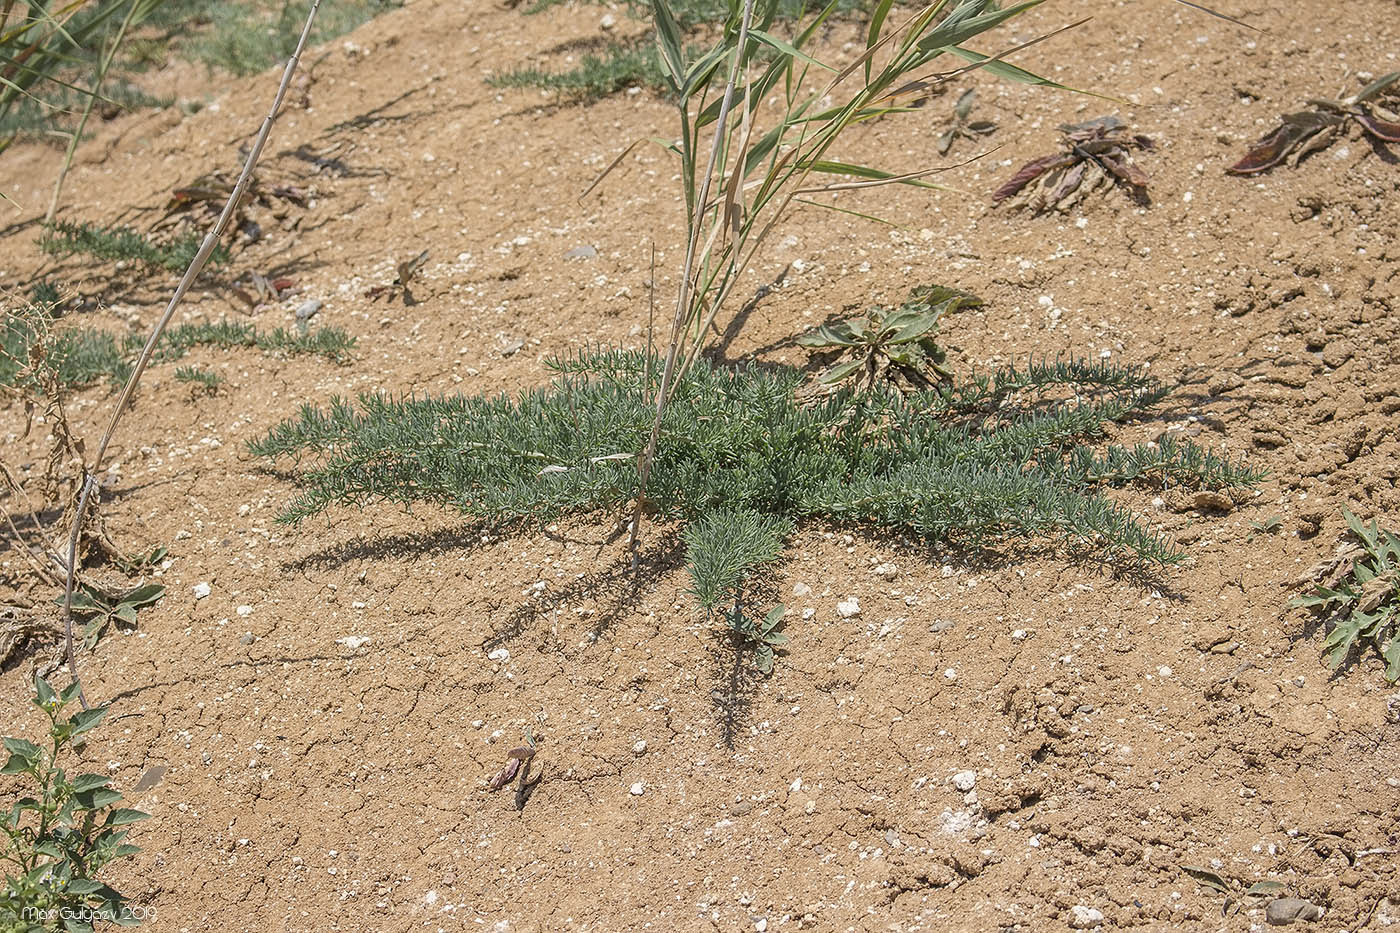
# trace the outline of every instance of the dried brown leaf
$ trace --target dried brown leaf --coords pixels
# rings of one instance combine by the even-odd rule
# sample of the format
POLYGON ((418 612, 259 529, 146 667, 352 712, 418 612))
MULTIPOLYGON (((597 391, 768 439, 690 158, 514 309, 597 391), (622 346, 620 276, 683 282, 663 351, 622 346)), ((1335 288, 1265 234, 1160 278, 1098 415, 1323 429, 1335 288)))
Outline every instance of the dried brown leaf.
POLYGON ((1305 111, 1284 116, 1281 125, 1254 144, 1240 161, 1226 169, 1227 174, 1248 175, 1264 172, 1282 163, 1308 140, 1327 129, 1338 126, 1344 118, 1339 114, 1320 111, 1305 111))
POLYGON ((1102 154, 1098 160, 1107 171, 1120 181, 1138 189, 1145 189, 1148 184, 1148 177, 1130 161, 1125 152, 1121 155, 1109 152, 1102 154))
POLYGON ((1383 142, 1400 143, 1400 122, 1394 122, 1382 119, 1368 112, 1363 112, 1355 115, 1356 120, 1368 134, 1383 142))
POLYGON ((397 278, 394 284, 405 288, 419 269, 428 262, 429 250, 425 249, 411 260, 403 261, 396 266, 397 278))
POLYGON ((1382 574, 1365 583, 1362 588, 1360 602, 1357 606, 1357 610, 1364 613, 1371 613, 1396 592, 1397 583, 1400 583, 1400 571, 1393 570, 1382 574))
POLYGON ((1000 202, 1013 196, 1046 173, 1073 164, 1076 160, 1074 155, 1066 153, 1058 153, 1034 160, 1024 165, 1004 184, 993 193, 992 198, 994 202, 1000 202))
POLYGON ((1046 197, 1047 204, 1051 206, 1057 205, 1066 200, 1080 188, 1090 163, 1086 161, 1080 161, 1063 172, 1059 181, 1046 197))

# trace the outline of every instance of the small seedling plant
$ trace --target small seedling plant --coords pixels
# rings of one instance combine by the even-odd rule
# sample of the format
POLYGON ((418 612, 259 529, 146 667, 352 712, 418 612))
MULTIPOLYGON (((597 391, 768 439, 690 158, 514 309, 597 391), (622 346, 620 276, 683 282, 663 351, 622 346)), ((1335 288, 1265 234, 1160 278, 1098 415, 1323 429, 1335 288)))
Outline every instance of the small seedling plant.
POLYGON ((938 150, 941 155, 947 155, 958 139, 975 141, 996 131, 998 125, 991 121, 982 120, 978 121, 971 120, 971 114, 976 98, 976 90, 970 87, 961 94, 955 104, 952 124, 938 137, 938 150))
POLYGON ((1148 178, 1134 163, 1132 152, 1154 149, 1154 143, 1146 136, 1129 134, 1121 120, 1111 115, 1080 123, 1061 125, 1063 151, 1035 159, 1025 164, 993 194, 993 202, 1008 202, 1037 214, 1053 211, 1067 212, 1097 190, 1117 184, 1125 186, 1137 201, 1146 201, 1148 178))
POLYGON ((1350 537, 1334 557, 1315 570, 1313 577, 1319 581, 1312 592, 1292 600, 1290 606, 1310 608, 1321 616, 1327 629, 1323 650, 1329 667, 1334 670, 1340 667, 1355 650, 1368 646, 1374 647, 1386 663, 1384 676, 1391 684, 1400 679, 1400 537, 1390 530, 1382 530, 1374 519, 1369 526, 1348 510, 1342 509, 1350 537))
POLYGON ((105 706, 64 715, 80 694, 76 681, 59 693, 42 677, 36 677, 34 704, 46 715, 50 727, 46 746, 21 738, 7 737, 2 741, 9 757, 0 771, 18 781, 17 798, 10 808, 0 813, 0 828, 4 834, 5 889, 0 892, 0 928, 11 930, 59 929, 80 933, 103 921, 130 926, 138 923, 123 895, 100 878, 112 862, 136 854, 140 849, 125 842, 131 824, 148 818, 145 812, 119 806, 123 799, 104 774, 82 773, 72 777, 59 762, 81 751, 85 735, 102 721, 107 711, 105 706))
POLYGON ((1246 906, 1267 898, 1274 897, 1286 887, 1283 883, 1269 880, 1255 882, 1247 887, 1241 882, 1226 877, 1205 866, 1181 865, 1181 871, 1196 881, 1202 887, 1223 895, 1225 899, 1221 908, 1221 916, 1228 916, 1232 911, 1239 914, 1246 906))
POLYGON ((811 349, 840 351, 841 359, 820 375, 818 382, 824 385, 849 383, 859 390, 870 390, 886 382, 903 392, 922 391, 952 380, 952 372, 944 366, 947 352, 935 342, 939 320, 944 314, 965 307, 981 306, 981 300, 970 293, 937 285, 915 288, 907 301, 897 309, 872 308, 864 318, 820 326, 816 331, 798 338, 797 344, 811 349))
POLYGON ((1294 167, 1308 155, 1325 150, 1347 134, 1353 125, 1359 126, 1364 135, 1381 144, 1400 143, 1400 70, 1378 78, 1353 96, 1337 99, 1313 99, 1308 101, 1312 109, 1283 115, 1279 126, 1252 145, 1244 157, 1225 171, 1230 174, 1247 176, 1262 173, 1286 163, 1294 167))
MULTIPOLYGON (((136 628, 139 610, 154 604, 165 595, 166 588, 158 584, 145 584, 120 592, 110 592, 89 584, 82 584, 73 595, 72 604, 75 615, 86 622, 84 629, 84 647, 91 650, 111 626, 130 631, 136 628)), ((62 604, 62 597, 55 601, 62 604)))
POLYGON ((194 393, 209 396, 215 395, 224 382, 223 377, 216 372, 194 365, 178 366, 174 372, 174 378, 178 381, 189 385, 194 393))
POLYGON ((744 646, 751 651, 753 666, 761 673, 766 675, 772 673, 775 657, 775 650, 787 644, 789 640, 787 636, 776 629, 782 624, 786 609, 785 605, 779 604, 762 617, 749 615, 743 610, 742 600, 736 600, 734 605, 727 614, 731 630, 744 646))

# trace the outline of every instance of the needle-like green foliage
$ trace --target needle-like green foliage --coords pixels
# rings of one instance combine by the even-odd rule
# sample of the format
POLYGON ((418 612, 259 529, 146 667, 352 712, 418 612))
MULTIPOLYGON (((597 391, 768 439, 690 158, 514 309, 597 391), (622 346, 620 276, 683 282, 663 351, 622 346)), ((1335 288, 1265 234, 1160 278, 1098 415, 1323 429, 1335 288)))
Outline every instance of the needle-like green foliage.
MULTIPOLYGON (((59 256, 79 253, 110 261, 126 260, 139 262, 149 267, 178 273, 183 272, 199 249, 201 236, 193 233, 168 243, 156 243, 136 230, 124 226, 108 227, 85 222, 81 223, 59 221, 47 228, 40 240, 42 251, 59 256)), ((230 255, 228 248, 220 244, 210 258, 212 264, 228 263, 230 255)))
MULTIPOLYGON (((702 360, 680 379, 666 411, 647 500, 662 517, 682 522, 694 595, 707 608, 726 600, 754 572, 777 557, 795 521, 821 519, 867 529, 893 529, 951 545, 989 546, 1014 537, 1077 542, 1124 564, 1170 564, 1181 557, 1171 544, 1100 493, 1104 486, 1145 479, 1161 485, 1233 487, 1255 483, 1262 474, 1186 443, 1095 451, 1107 425, 1150 409, 1167 389, 1141 371, 1097 362, 1043 362, 904 397, 893 392, 839 393, 805 407, 794 398, 803 376, 794 369, 761 367, 716 368, 702 360)), ((378 501, 444 506, 493 523, 548 522, 570 513, 621 509, 637 497, 639 481, 634 458, 650 431, 658 360, 637 352, 595 351, 552 363, 558 376, 550 386, 512 396, 403 398, 365 394, 355 404, 339 398, 323 408, 310 405, 249 446, 254 456, 297 460, 301 490, 279 518, 296 524, 335 505, 365 505, 378 501)))

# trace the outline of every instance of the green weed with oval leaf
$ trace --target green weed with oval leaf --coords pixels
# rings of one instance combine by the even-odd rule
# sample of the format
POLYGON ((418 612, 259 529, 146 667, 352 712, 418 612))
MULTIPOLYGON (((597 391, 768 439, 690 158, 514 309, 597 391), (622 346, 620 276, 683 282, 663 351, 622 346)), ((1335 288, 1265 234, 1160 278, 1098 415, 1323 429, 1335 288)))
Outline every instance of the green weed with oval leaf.
POLYGON ((1329 665, 1335 671, 1352 653, 1369 645, 1373 646, 1386 662, 1385 678, 1393 683, 1400 679, 1400 537, 1390 530, 1382 530, 1374 519, 1369 526, 1348 510, 1342 509, 1349 530, 1348 539, 1332 558, 1315 568, 1310 575, 1317 582, 1312 592, 1291 601, 1289 606, 1310 608, 1323 617, 1328 632, 1322 647, 1329 665))
POLYGON ((819 383, 829 385, 852 383, 859 390, 871 390, 888 383, 906 393, 926 390, 952 380, 952 374, 944 365, 947 353, 934 339, 941 316, 959 308, 981 306, 981 300, 971 293, 939 285, 915 288, 906 302, 897 309, 873 308, 864 317, 822 326, 815 331, 798 338, 799 345, 819 350, 838 350, 842 357, 819 377, 819 383))
POLYGON ((7 930, 61 929, 81 933, 92 930, 92 920, 131 926, 137 923, 123 895, 99 878, 107 866, 140 850, 126 842, 129 826, 148 817, 143 811, 121 807, 123 797, 103 774, 83 773, 70 777, 59 761, 81 750, 85 735, 103 721, 107 707, 84 709, 65 717, 64 711, 80 695, 77 681, 59 693, 42 677, 35 677, 36 695, 32 702, 49 718, 49 739, 44 747, 21 737, 5 737, 2 743, 9 756, 0 771, 19 780, 12 806, 0 812, 0 822, 6 878, 0 893, 0 928, 7 930))

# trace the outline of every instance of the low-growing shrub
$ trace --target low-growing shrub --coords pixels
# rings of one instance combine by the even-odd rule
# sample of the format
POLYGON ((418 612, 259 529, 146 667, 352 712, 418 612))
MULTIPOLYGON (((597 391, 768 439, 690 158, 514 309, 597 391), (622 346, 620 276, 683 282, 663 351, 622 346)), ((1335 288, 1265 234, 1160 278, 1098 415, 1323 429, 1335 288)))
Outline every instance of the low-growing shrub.
MULTIPOLYGON (((1164 485, 1232 487, 1256 483, 1262 474, 1185 442, 1094 449, 1106 426, 1146 411, 1168 394, 1166 387, 1136 369, 1080 361, 1035 363, 904 397, 892 391, 838 393, 805 406, 795 399, 803 374, 789 368, 718 368, 702 360, 679 379, 663 423, 646 504, 663 518, 681 521, 695 596, 707 610, 735 596, 751 574, 777 557, 795 522, 811 519, 906 532, 928 541, 978 547, 1017 537, 1079 542, 1108 558, 1130 565, 1170 564, 1182 557, 1170 543, 1102 494, 1103 487, 1146 478, 1164 485)), ((296 459, 301 490, 279 518, 295 524, 338 504, 362 506, 377 501, 444 506, 490 522, 550 522, 565 514, 624 508, 640 493, 635 455, 649 437, 660 361, 643 353, 599 350, 551 363, 558 376, 551 386, 510 397, 395 398, 378 394, 308 406, 249 446, 256 457, 296 459)))

